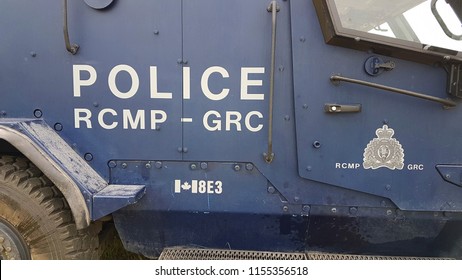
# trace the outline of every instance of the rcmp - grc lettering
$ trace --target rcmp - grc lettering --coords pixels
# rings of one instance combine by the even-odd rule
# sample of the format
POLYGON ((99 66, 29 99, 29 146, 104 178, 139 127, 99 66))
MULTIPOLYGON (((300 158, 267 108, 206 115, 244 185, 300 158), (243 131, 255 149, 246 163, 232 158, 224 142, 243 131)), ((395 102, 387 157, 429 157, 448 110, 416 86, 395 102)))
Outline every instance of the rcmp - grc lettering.
MULTIPOLYGON (((166 122, 169 117, 165 111, 161 110, 124 109, 120 111, 110 108, 103 108, 96 112, 94 108, 74 108, 74 127, 78 129, 84 128, 91 129, 95 124, 104 129, 110 130, 119 128, 128 129, 147 129, 156 130, 159 125, 166 122)), ((258 111, 243 112, 235 111, 220 111, 210 110, 203 115, 202 122, 204 127, 208 132, 227 131, 234 131, 239 132, 244 130, 253 133, 261 131, 263 127, 262 121, 264 117, 262 113, 258 111)), ((110 92, 115 98, 126 100, 131 99, 139 93, 140 80, 137 71, 129 65, 122 64, 112 67, 107 76, 107 84, 110 92), (120 89, 117 83, 117 76, 121 73, 125 73, 131 82, 128 89, 124 91, 120 89)), ((265 67, 242 67, 240 75, 240 87, 234 90, 240 92, 240 101, 264 101, 265 95, 257 90, 263 86, 262 76, 265 72, 265 67)), ((200 83, 203 95, 212 102, 222 101, 230 95, 232 89, 226 88, 212 92, 209 86, 209 81, 212 76, 216 79, 227 79, 231 76, 225 67, 211 66, 203 72, 200 83)), ((99 77, 96 68, 90 65, 73 65, 73 97, 80 98, 85 95, 85 89, 94 85, 99 77)), ((175 98, 175 93, 164 90, 160 91, 158 87, 158 74, 160 70, 155 66, 149 66, 150 87, 149 98, 171 100, 175 98)), ((182 96, 183 100, 191 100, 191 67, 183 67, 183 89, 182 96)), ((175 118, 182 122, 186 119, 188 123, 193 122, 193 118, 189 118, 182 116, 175 116, 175 118)))

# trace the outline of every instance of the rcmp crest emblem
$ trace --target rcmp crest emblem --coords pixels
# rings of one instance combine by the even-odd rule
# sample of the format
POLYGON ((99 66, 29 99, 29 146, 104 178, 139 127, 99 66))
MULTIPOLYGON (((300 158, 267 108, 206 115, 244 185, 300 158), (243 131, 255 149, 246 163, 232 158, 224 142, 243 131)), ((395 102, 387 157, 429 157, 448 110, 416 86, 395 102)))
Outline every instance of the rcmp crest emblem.
POLYGON ((397 170, 402 170, 404 166, 404 151, 400 143, 396 139, 392 138, 394 134, 394 130, 390 128, 385 124, 383 127, 376 130, 376 134, 378 138, 371 140, 367 146, 364 151, 363 166, 366 169, 376 169, 384 167, 388 168, 392 170, 399 169, 397 170))

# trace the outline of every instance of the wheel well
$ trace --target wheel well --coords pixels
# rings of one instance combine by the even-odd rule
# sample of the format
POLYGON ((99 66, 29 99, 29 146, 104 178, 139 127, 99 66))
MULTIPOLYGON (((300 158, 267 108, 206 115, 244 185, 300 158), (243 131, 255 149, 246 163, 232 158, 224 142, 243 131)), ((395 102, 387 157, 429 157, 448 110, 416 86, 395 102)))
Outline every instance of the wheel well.
POLYGON ((8 142, 2 139, 0 139, 0 155, 4 155, 17 156, 25 157, 21 152, 8 142))
POLYGON ((41 147, 36 144, 26 136, 11 129, 0 126, 0 154, 4 155, 17 156, 26 158, 35 164, 57 187, 65 198, 70 207, 78 229, 82 229, 90 225, 89 211, 85 203, 83 196, 68 176, 64 176, 60 173, 60 169, 53 164, 51 159, 42 151, 40 151, 41 147))

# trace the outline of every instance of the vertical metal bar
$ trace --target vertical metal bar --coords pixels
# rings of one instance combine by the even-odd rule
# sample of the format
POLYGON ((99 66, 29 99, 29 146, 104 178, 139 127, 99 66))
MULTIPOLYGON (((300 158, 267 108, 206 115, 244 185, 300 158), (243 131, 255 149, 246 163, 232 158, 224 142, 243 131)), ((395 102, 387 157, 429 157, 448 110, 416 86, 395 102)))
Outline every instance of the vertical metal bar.
POLYGON ((71 44, 70 42, 68 28, 68 1, 66 0, 64 0, 63 6, 63 14, 64 18, 63 20, 64 24, 63 25, 63 29, 65 44, 67 51, 73 55, 74 55, 78 52, 79 46, 76 44, 71 44))
POLYGON ((272 1, 267 9, 268 11, 272 13, 272 41, 271 62, 270 85, 269 108, 268 123, 269 121, 268 132, 268 148, 267 152, 263 154, 266 162, 270 163, 274 160, 273 145, 273 109, 274 89, 274 85, 275 67, 276 45, 276 38, 277 16, 277 12, 280 11, 276 1, 272 1))

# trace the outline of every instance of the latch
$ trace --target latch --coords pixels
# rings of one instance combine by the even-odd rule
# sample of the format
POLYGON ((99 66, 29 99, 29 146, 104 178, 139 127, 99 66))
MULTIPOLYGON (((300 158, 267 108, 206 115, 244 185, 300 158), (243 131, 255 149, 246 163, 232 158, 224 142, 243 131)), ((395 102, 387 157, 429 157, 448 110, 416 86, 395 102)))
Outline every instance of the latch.
POLYGON ((391 61, 386 62, 382 59, 381 58, 376 56, 372 56, 365 61, 365 65, 364 66, 366 73, 370 75, 371 76, 376 76, 380 74, 384 71, 390 71, 394 69, 396 65, 395 66, 395 62, 391 61))
POLYGON ((324 108, 326 113, 336 114, 339 113, 356 113, 361 112, 361 104, 348 105, 332 104, 325 104, 325 106, 324 108))

